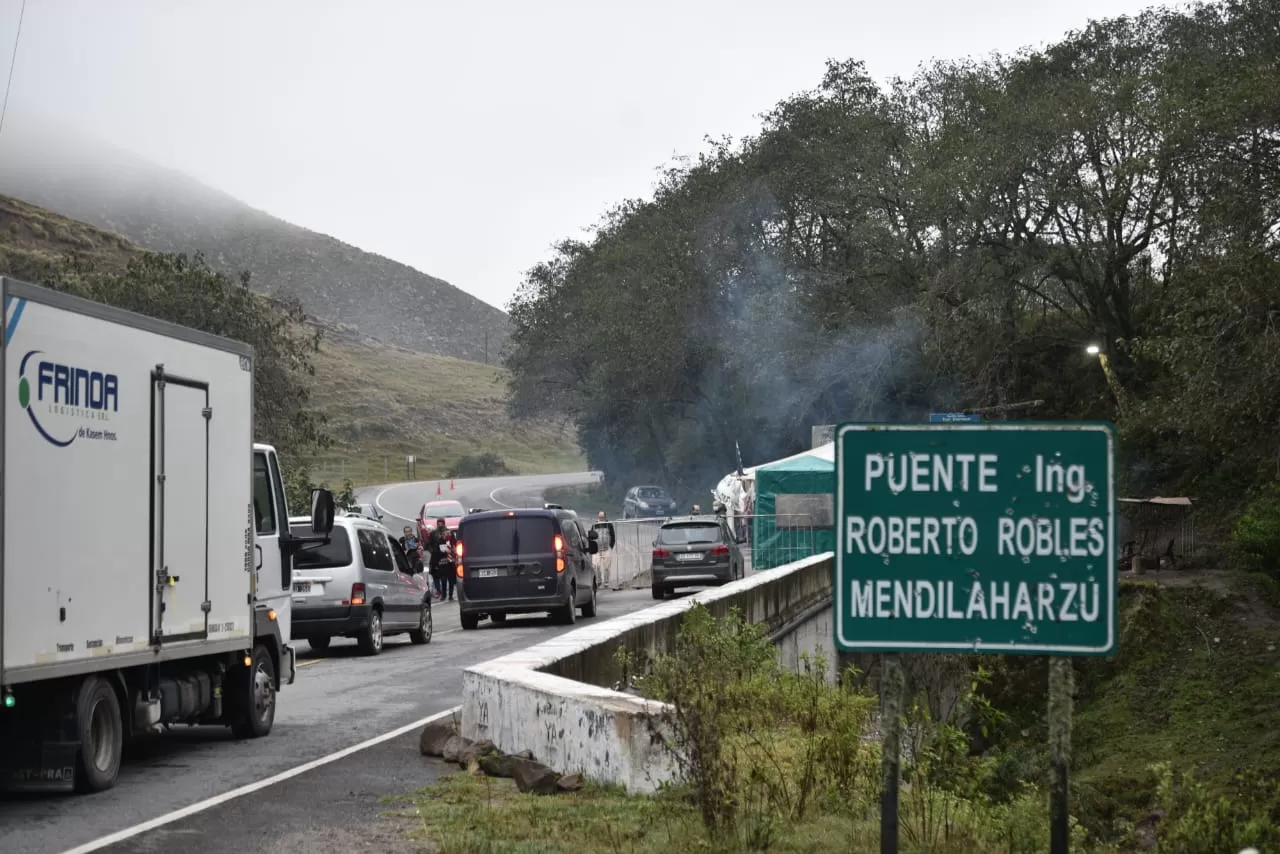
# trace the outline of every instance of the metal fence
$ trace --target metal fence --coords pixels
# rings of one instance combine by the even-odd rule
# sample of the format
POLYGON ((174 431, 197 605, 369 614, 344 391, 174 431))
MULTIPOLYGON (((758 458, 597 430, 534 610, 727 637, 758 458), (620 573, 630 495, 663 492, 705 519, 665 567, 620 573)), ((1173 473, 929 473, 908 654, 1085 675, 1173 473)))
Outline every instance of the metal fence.
MULTIPOLYGON (((812 521, 808 516, 795 515, 735 516, 730 519, 731 529, 745 540, 741 543, 746 571, 781 566, 815 554, 819 545, 812 521), (754 543, 757 526, 769 532, 762 544, 754 543), (766 521, 768 525, 756 526, 756 520, 766 521)), ((668 518, 609 521, 615 536, 612 543, 605 533, 600 533, 601 550, 594 558, 602 586, 643 588, 649 584, 652 552, 661 527, 668 518)), ((594 523, 598 529, 602 523, 594 523)))

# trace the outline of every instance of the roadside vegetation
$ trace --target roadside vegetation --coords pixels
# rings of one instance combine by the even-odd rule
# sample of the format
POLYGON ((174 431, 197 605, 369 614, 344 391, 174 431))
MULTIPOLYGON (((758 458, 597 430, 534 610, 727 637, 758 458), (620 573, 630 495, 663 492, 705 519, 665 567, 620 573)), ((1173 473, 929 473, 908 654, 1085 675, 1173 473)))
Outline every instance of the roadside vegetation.
POLYGON ((446 477, 459 458, 499 457, 507 468, 522 474, 564 471, 583 466, 571 426, 546 419, 517 424, 507 415, 505 372, 500 368, 368 342, 338 328, 318 326, 295 301, 270 298, 250 290, 247 274, 235 280, 212 269, 202 257, 146 252, 118 235, 0 196, 0 273, 252 344, 257 354, 255 401, 260 439, 275 444, 286 458, 293 506, 305 506, 303 498, 314 482, 349 492, 351 483, 362 485, 406 478, 405 456, 415 455, 417 478, 446 477))
MULTIPOLYGON (((650 797, 589 785, 579 792, 548 796, 518 794, 512 781, 457 773, 412 798, 421 825, 412 834, 444 854, 483 852, 573 852, 760 851, 878 851, 879 758, 877 702, 862 673, 846 666, 837 685, 822 678, 827 664, 815 655, 800 674, 782 668, 763 628, 734 614, 719 620, 697 605, 687 614, 674 652, 648 661, 622 657, 633 689, 675 706, 658 730, 679 758, 682 781, 650 797)), ((1236 852, 1251 844, 1266 852, 1280 843, 1280 782, 1274 775, 1280 749, 1268 710, 1280 708, 1274 606, 1263 621, 1246 610, 1251 592, 1125 584, 1121 652, 1117 660, 1080 661, 1072 796, 1073 852, 1236 852)), ((918 684, 906 715, 899 834, 903 852, 1033 854, 1047 850, 1048 824, 1044 705, 1044 662, 1035 658, 990 658, 943 713, 934 713, 937 685, 918 684)))
MULTIPOLYGON (((930 412, 1043 399, 1028 418, 1115 420, 1122 436, 1122 489, 1129 495, 1193 495, 1224 533, 1278 473, 1280 259, 1280 26, 1271 0, 1221 0, 1096 22, 1050 46, 1011 56, 925 64, 915 76, 882 85, 857 61, 832 62, 816 88, 779 102, 753 137, 720 143, 666 171, 652 199, 620 202, 588 240, 569 239, 529 273, 512 305, 513 413, 573 412, 591 465, 614 480, 707 490, 734 465, 734 442, 749 465, 807 448, 810 425, 852 420, 924 420, 930 412), (1108 354, 1117 383, 1114 394, 1089 344, 1108 354), (577 335, 559 334, 570 317, 577 335)), ((1252 507, 1274 529, 1275 500, 1252 507)))

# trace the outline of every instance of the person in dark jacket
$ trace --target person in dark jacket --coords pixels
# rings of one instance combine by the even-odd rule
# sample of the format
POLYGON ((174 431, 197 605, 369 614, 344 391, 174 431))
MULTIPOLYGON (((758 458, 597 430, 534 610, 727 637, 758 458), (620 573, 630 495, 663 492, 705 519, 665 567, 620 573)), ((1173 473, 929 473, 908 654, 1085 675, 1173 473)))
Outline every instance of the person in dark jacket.
POLYGON ((428 534, 424 546, 428 555, 428 566, 432 581, 436 599, 442 599, 445 591, 443 573, 441 569, 442 558, 451 554, 451 546, 449 542, 449 533, 445 518, 437 518, 435 527, 428 534))

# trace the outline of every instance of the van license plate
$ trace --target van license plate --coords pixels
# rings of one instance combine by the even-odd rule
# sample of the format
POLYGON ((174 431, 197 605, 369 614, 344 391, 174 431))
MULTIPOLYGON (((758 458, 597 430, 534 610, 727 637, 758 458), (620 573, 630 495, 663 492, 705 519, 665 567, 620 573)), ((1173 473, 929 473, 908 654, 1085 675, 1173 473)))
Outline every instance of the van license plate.
POLYGON ((695 561, 703 559, 703 553, 682 553, 676 556, 678 561, 695 561))
POLYGON ((312 585, 310 581, 300 581, 298 582, 294 582, 293 589, 295 593, 310 593, 312 585))
POLYGON ((476 578, 483 578, 498 577, 504 574, 504 570, 501 568, 483 568, 475 571, 476 578))

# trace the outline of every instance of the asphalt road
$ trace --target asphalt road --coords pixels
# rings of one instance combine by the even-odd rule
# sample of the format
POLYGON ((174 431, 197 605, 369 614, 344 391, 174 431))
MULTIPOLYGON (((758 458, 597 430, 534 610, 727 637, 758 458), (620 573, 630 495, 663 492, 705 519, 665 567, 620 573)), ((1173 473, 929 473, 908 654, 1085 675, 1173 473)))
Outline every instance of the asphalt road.
POLYGON ((386 516, 384 523, 394 531, 415 520, 422 505, 428 501, 457 500, 466 508, 499 509, 542 506, 544 490, 554 487, 589 485, 599 481, 599 472, 581 472, 568 474, 482 478, 455 481, 443 480, 370 487, 356 491, 357 500, 362 503, 375 503, 386 516))
MULTIPOLYGON (((317 655, 301 643, 298 680, 281 693, 273 733, 263 740, 238 741, 222 728, 186 728, 148 739, 126 761, 116 788, 94 796, 11 796, 0 801, 0 850, 5 854, 53 854, 63 852, 350 747, 460 704, 461 672, 467 666, 539 643, 566 630, 540 617, 511 618, 504 628, 485 623, 475 632, 461 632, 454 604, 434 606, 435 637, 429 645, 414 647, 405 638, 389 638, 385 651, 374 659, 357 656, 354 641, 335 640, 331 650, 317 655)), ((383 799, 414 792, 447 768, 417 756, 417 730, 100 850, 113 853, 140 852, 341 852, 375 847, 384 852, 416 850, 404 838, 406 824, 383 815, 397 808, 383 799)), ((457 482, 455 492, 519 506, 550 484, 589 482, 587 475, 457 482)), ((601 591, 599 621, 652 605, 647 590, 601 591)), ((434 494, 434 484, 393 486, 381 494, 387 511, 415 516, 424 491, 434 494)))

